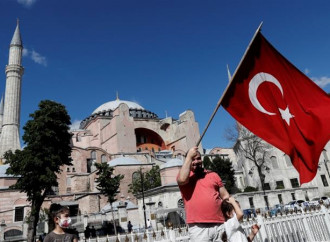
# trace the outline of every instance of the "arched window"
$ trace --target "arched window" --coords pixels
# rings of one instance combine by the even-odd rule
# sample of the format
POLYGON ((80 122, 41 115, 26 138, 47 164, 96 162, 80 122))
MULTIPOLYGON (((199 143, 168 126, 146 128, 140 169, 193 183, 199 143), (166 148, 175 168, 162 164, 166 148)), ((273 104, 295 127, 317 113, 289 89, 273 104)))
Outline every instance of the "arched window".
POLYGON ((132 182, 133 182, 138 179, 140 178, 140 173, 138 172, 134 172, 132 175, 132 182))
POLYGON ((272 156, 270 157, 272 165, 274 169, 278 169, 279 168, 278 163, 276 157, 277 156, 272 156))
POLYGON ((92 160, 96 160, 96 151, 92 150, 94 151, 91 151, 91 158, 92 160))
POLYGON ((104 163, 108 161, 106 155, 102 155, 101 158, 101 162, 104 163))
POLYGON ((23 232, 19 230, 15 229, 13 229, 6 231, 4 234, 5 238, 15 237, 22 236, 23 234, 23 232))
POLYGON ((293 165, 292 164, 291 160, 289 156, 285 154, 284 156, 285 156, 286 165, 289 167, 293 165))

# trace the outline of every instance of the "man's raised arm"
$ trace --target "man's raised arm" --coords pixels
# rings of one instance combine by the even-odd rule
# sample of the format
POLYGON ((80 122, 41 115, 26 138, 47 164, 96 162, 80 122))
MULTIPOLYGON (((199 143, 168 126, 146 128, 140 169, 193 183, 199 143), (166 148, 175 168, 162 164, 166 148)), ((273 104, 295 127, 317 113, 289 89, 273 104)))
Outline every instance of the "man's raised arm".
POLYGON ((177 177, 177 181, 178 185, 183 185, 188 183, 189 181, 189 173, 190 175, 192 161, 194 156, 196 156, 198 151, 198 147, 192 147, 188 152, 184 162, 181 168, 177 177))

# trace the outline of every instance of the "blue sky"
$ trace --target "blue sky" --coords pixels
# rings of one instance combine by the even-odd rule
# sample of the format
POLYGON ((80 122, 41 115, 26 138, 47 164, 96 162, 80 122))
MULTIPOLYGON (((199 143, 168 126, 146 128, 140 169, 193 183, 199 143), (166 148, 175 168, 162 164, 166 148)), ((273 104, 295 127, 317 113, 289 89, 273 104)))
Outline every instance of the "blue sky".
MULTIPOLYGON (((44 99, 51 99, 65 105, 74 123, 87 117, 95 109, 102 104, 115 99, 117 90, 121 99, 137 102, 145 108, 156 113, 161 119, 166 113, 176 119, 187 109, 193 110, 202 132, 228 82, 226 67, 227 63, 233 73, 259 24, 263 21, 262 33, 284 56, 323 88, 326 92, 330 92, 330 70, 329 66, 330 46, 330 1, 292 1, 276 0, 260 1, 234 0, 230 1, 210 0, 197 1, 191 0, 99 0, 95 1, 79 0, 0 0, 0 67, 3 71, 0 77, 0 92, 4 92, 5 84, 5 66, 8 60, 8 47, 16 25, 16 19, 19 18, 22 37, 25 48, 23 62, 25 70, 22 87, 21 126, 29 119, 28 115, 36 110, 39 102, 44 99)), ((224 138, 225 130, 234 125, 234 120, 221 107, 202 141, 203 148, 222 147, 230 147, 231 143, 224 138)))

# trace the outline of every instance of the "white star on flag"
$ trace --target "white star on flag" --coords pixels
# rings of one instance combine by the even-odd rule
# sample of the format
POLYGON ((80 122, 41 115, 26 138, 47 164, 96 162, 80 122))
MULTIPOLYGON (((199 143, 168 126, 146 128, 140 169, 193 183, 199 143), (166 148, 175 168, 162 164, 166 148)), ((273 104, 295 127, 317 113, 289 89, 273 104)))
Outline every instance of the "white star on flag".
POLYGON ((282 119, 283 119, 288 123, 286 124, 290 125, 290 119, 294 117, 295 116, 291 114, 288 107, 284 110, 283 110, 279 108, 280 114, 281 112, 282 119))

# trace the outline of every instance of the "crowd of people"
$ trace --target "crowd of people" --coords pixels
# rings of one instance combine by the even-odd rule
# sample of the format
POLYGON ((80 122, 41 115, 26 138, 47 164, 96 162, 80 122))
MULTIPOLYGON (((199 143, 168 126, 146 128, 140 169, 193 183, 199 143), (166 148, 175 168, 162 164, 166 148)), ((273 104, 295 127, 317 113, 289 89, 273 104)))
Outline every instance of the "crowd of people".
MULTIPOLYGON (((238 202, 230 195, 224 186, 221 179, 217 173, 204 169, 203 167, 201 155, 197 147, 193 147, 188 151, 184 162, 177 176, 177 180, 185 206, 186 218, 190 240, 192 242, 213 242, 217 241, 232 242, 239 242, 252 241, 260 229, 257 224, 252 226, 250 235, 246 235, 240 223, 243 218, 243 213, 238 202)), ((69 213, 69 208, 56 204, 52 204, 50 208, 51 221, 54 229, 42 239, 45 242, 78 242, 78 236, 67 231, 70 225, 71 221, 69 213)), ((90 228, 88 224, 84 232, 85 238, 95 238, 97 235, 94 226, 90 228)), ((127 225, 127 232, 131 234, 133 227, 130 220, 127 225)), ((147 229, 151 229, 151 223, 148 218, 147 225, 147 229)))

